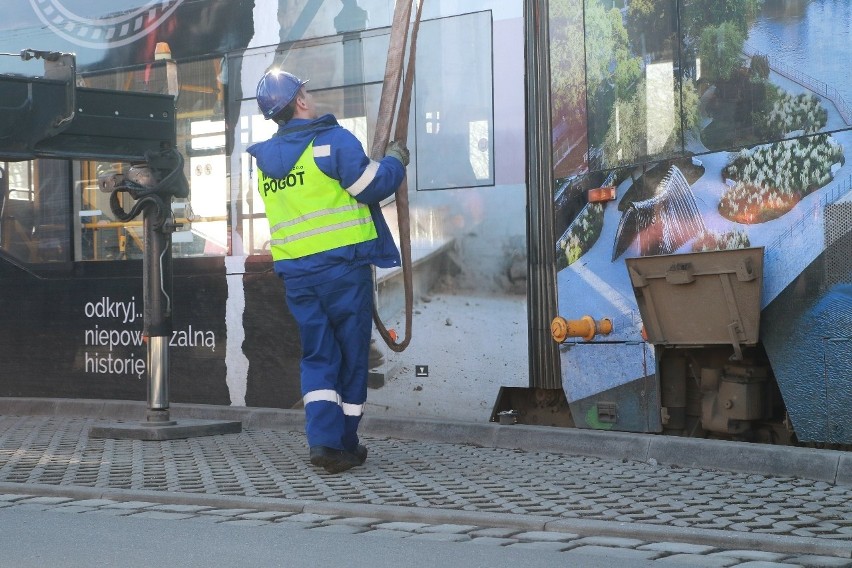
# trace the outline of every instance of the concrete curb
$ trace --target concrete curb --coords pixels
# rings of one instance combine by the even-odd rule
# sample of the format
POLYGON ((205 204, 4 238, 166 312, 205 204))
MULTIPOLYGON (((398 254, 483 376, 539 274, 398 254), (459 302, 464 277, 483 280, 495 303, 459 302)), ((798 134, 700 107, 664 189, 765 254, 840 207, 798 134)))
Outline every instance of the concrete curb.
POLYGON ((815 538, 768 535, 719 530, 654 525, 586 519, 561 519, 545 516, 474 512, 442 509, 271 498, 263 498, 155 491, 0 482, 0 493, 62 497, 80 500, 89 499, 107 499, 127 502, 136 501, 163 504, 190 505, 229 509, 251 509, 263 511, 306 513, 347 517, 366 517, 379 519, 383 522, 417 522, 429 524, 450 524, 517 529, 521 531, 546 531, 576 534, 582 536, 604 536, 630 538, 655 542, 681 542, 730 549, 741 549, 792 554, 807 554, 847 558, 852 558, 852 546, 848 543, 815 538))
MULTIPOLYGON (((630 433, 519 425, 503 426, 493 423, 476 423, 403 417, 364 416, 360 432, 368 436, 514 449, 532 452, 548 452, 644 462, 654 460, 657 464, 704 469, 808 479, 852 487, 852 454, 839 451, 630 433)), ((139 401, 15 398, 0 398, 0 415, 49 415, 118 420, 144 420, 146 403, 139 401)), ((240 420, 244 429, 266 429, 295 431, 304 430, 303 410, 180 404, 170 404, 172 419, 240 420)))
POLYGON ((838 467, 837 482, 836 480, 837 485, 852 486, 852 455, 845 453, 840 456, 838 467))
POLYGON ((403 418, 365 417, 363 430, 365 434, 394 438, 477 445, 487 447, 558 453, 643 462, 654 460, 659 464, 693 468, 811 479, 838 485, 852 485, 852 455, 839 451, 666 436, 647 434, 516 425, 506 426, 495 424, 469 424, 427 419, 412 420, 403 418))
POLYGON ((823 481, 834 484, 840 484, 839 474, 842 458, 847 457, 844 452, 784 446, 776 446, 714 440, 700 440, 701 444, 695 444, 695 440, 673 437, 657 437, 651 440, 648 457, 661 463, 706 469, 719 469, 740 472, 767 474, 802 478, 823 481))

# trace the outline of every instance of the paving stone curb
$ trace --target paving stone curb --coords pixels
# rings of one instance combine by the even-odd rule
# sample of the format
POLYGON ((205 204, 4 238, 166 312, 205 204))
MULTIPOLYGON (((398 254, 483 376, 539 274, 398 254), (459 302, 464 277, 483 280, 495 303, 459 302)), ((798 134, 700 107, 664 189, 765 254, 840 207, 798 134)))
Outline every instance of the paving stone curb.
POLYGON ((321 517, 336 517, 371 518, 390 523, 423 523, 431 525, 473 525, 479 527, 509 528, 529 532, 563 533, 585 537, 611 537, 661 542, 677 542, 731 549, 752 549, 778 553, 819 555, 848 559, 852 558, 852 544, 816 538, 752 534, 721 530, 652 525, 611 521, 571 519, 558 519, 547 516, 489 513, 395 506, 269 498, 263 498, 155 491, 0 482, 0 494, 18 494, 79 500, 97 500, 106 499, 125 503, 174 505, 188 507, 210 507, 227 510, 274 511, 321 517))
MULTIPOLYGON (((795 477, 852 487, 852 456, 848 452, 641 434, 520 425, 504 426, 492 423, 472 423, 443 420, 364 416, 361 428, 363 434, 390 438, 475 445, 485 447, 561 453, 615 459, 620 459, 713 470, 795 477)), ((84 417, 124 421, 143 420, 147 404, 140 401, 0 397, 0 415, 48 415, 84 417)), ((300 431, 304 428, 303 410, 182 404, 170 404, 172 419, 240 420, 246 429, 274 429, 300 431)))

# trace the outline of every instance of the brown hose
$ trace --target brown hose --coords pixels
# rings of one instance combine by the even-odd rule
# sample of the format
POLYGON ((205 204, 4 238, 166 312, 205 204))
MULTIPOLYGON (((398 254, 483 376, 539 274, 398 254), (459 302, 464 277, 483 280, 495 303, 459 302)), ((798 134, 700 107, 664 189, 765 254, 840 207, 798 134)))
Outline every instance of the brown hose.
POLYGON ((383 157, 389 140, 402 78, 404 57, 408 35, 409 24, 413 0, 396 2, 392 25, 384 78, 372 149, 372 158, 378 160, 383 157))
MULTIPOLYGON (((378 160, 383 156, 390 137, 390 132, 394 111, 397 111, 394 140, 405 142, 408 137, 408 127, 415 66, 416 42, 422 11, 423 0, 419 0, 412 29, 408 61, 406 68, 398 110, 396 106, 399 88, 403 73, 403 63, 413 0, 405 2, 397 1, 393 21, 385 75, 371 157, 378 160)), ((413 306, 413 290, 409 206, 407 178, 403 178, 402 182, 395 195, 399 232, 405 300, 405 321, 406 333, 402 342, 397 343, 379 317, 377 305, 373 305, 373 318, 380 335, 391 350, 401 352, 410 344, 412 332, 413 306)))

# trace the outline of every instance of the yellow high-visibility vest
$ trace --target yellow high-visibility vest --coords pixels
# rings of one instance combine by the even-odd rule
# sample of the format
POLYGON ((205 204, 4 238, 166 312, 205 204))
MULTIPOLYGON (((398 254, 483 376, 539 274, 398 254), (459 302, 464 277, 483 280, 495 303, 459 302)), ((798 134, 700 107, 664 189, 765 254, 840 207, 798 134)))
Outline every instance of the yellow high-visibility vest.
POLYGON ((368 206, 358 202, 341 186, 339 181, 328 176, 319 169, 314 158, 314 146, 312 141, 287 176, 280 179, 270 178, 258 169, 258 190, 264 202, 271 235, 270 243, 273 260, 293 259, 377 238, 377 232, 368 206))

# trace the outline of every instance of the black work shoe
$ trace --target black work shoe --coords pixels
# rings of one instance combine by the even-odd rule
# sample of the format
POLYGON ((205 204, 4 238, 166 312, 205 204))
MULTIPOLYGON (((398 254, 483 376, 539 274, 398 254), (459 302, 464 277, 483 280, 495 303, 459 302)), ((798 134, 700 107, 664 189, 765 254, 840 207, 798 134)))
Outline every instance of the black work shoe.
POLYGON ((366 462, 368 451, 364 445, 358 444, 353 454, 356 456, 359 461, 359 466, 366 462))
POLYGON ((320 446, 310 448, 310 460, 313 465, 324 468, 329 473, 336 474, 350 469, 363 463, 355 454, 341 450, 320 446))

